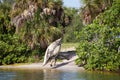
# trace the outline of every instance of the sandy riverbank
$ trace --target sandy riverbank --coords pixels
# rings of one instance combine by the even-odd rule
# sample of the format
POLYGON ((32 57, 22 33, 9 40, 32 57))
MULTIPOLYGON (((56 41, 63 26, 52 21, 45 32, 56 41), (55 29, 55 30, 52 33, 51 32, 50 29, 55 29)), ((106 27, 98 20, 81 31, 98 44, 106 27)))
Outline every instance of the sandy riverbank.
POLYGON ((51 68, 49 64, 50 63, 46 64, 48 65, 42 66, 42 63, 37 63, 25 64, 11 65, 0 66, 0 69, 53 69, 60 70, 69 71, 73 71, 84 70, 84 68, 83 67, 79 67, 75 64, 74 60, 77 58, 75 57, 69 60, 64 60, 61 62, 57 62, 57 63, 55 68, 51 68))
POLYGON ((76 61, 77 57, 75 53, 74 48, 71 52, 70 50, 72 49, 68 50, 70 49, 66 50, 62 50, 61 53, 62 54, 64 54, 68 56, 69 58, 69 60, 67 60, 63 59, 61 62, 57 62, 56 65, 56 67, 55 68, 51 68, 49 64, 50 63, 46 64, 48 65, 42 66, 42 62, 38 63, 26 64, 14 65, 10 65, 0 66, 0 69, 53 69, 60 70, 69 71, 73 71, 84 70, 84 68, 82 67, 78 67, 75 63, 75 59, 76 61))

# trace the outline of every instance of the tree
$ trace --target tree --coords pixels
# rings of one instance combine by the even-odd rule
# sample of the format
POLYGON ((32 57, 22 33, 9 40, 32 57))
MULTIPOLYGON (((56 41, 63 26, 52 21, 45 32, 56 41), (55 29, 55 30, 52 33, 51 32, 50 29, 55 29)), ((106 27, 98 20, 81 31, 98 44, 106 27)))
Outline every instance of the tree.
POLYGON ((44 0, 8 0, 4 0, 3 3, 0 3, 0 54, 0 64, 9 64, 22 62, 26 62, 32 59, 33 61, 42 57, 43 53, 47 47, 49 43, 61 37, 62 35, 61 26, 62 18, 61 16, 64 11, 61 12, 61 14, 59 14, 60 10, 64 10, 62 8, 62 4, 61 0, 48 0, 45 4, 44 0), (49 19, 52 18, 54 23, 55 20, 58 23, 56 24, 58 25, 54 26, 49 23, 49 19), (50 15, 44 13, 42 10, 46 8, 50 10, 50 15), (55 9, 57 12, 57 17, 54 17, 54 13, 51 11, 55 9), (40 14, 40 13, 43 13, 43 19, 40 14), (15 3, 8 4, 13 1, 15 3), (59 5, 54 5, 57 4, 59 5), (52 5, 51 3, 52 1, 52 5), (54 7, 51 7, 52 6, 54 7))
MULTIPOLYGON (((79 14, 79 10, 74 8, 66 8, 65 6, 64 10, 65 14, 69 17, 70 17, 71 21, 70 19, 70 24, 66 27, 64 29, 64 37, 63 41, 66 42, 75 42, 79 41, 76 37, 76 33, 74 32, 79 31, 81 30, 83 26, 82 23, 82 19, 80 15, 79 14)), ((67 23, 67 19, 65 19, 66 21, 67 23)))
POLYGON ((82 0, 84 5, 84 7, 82 9, 83 23, 84 25, 92 23, 93 19, 95 19, 95 18, 98 14, 102 12, 106 9, 112 5, 113 0, 82 0))
POLYGON ((79 57, 77 61, 79 65, 80 64, 83 65, 84 63, 86 69, 93 70, 101 70, 116 71, 120 69, 120 59, 119 55, 120 55, 119 49, 120 43, 120 36, 119 38, 120 32, 120 12, 119 14, 120 8, 119 1, 115 0, 113 4, 109 9, 104 11, 104 12, 97 16, 97 18, 92 22, 94 23, 90 24, 83 28, 83 29, 80 33, 79 31, 77 36, 80 41, 80 44, 78 48, 77 49, 77 53, 79 57))

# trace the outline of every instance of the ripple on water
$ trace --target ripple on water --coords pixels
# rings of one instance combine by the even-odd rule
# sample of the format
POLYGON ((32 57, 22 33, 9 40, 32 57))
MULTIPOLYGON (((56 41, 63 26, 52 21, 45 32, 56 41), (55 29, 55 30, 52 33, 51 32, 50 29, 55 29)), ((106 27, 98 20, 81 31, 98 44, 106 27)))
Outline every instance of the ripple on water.
POLYGON ((0 80, 120 80, 120 74, 111 73, 101 72, 103 73, 99 72, 95 72, 79 71, 67 71, 51 69, 36 70, 32 69, 34 70, 16 70, 18 71, 14 70, 0 70, 0 80))
POLYGON ((16 73, 14 72, 12 72, 0 71, 0 80, 12 80, 16 77, 16 73))

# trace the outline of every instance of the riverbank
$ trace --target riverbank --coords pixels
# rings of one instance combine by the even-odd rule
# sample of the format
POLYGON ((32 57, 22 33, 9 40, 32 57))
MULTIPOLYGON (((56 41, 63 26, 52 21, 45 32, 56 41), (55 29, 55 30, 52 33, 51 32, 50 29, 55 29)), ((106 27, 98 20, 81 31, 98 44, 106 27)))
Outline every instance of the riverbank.
POLYGON ((50 67, 49 62, 47 65, 43 66, 41 65, 44 63, 41 62, 37 63, 25 64, 21 64, 7 65, 0 66, 0 69, 53 69, 60 70, 69 71, 73 71, 84 70, 84 68, 82 67, 78 67, 75 63, 76 58, 77 60, 77 55, 76 54, 74 46, 73 48, 65 48, 61 50, 61 54, 65 55, 70 59, 68 60, 64 59, 56 63, 56 66, 53 68, 50 67))
MULTIPOLYGON (((42 63, 38 63, 24 64, 18 64, 10 65, 6 65, 0 66, 0 69, 33 69, 31 70, 36 69, 53 69, 65 71, 75 71, 82 70, 83 72, 84 68, 83 67, 79 67, 75 64, 74 60, 67 60, 69 61, 65 60, 61 62, 57 62, 56 67, 55 68, 51 68, 49 64, 48 64, 44 66, 42 66, 42 63)), ((74 57, 74 59, 75 59, 75 58, 74 57)))
POLYGON ((23 64, 19 65, 21 64, 17 65, 10 65, 0 66, 0 69, 33 69, 31 70, 36 69, 53 69, 65 71, 73 71, 84 70, 84 68, 83 67, 79 67, 76 65, 75 65, 73 61, 67 62, 69 61, 64 61, 66 62, 57 62, 57 64, 55 68, 52 68, 48 65, 50 64, 48 64, 44 66, 42 66, 42 63, 37 63, 27 64, 23 64))

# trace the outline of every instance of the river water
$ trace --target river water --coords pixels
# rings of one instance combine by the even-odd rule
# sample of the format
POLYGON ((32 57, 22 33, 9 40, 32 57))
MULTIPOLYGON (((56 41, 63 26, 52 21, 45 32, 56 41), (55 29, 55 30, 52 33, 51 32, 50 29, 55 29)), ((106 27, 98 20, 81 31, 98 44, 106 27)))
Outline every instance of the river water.
POLYGON ((120 74, 118 73, 101 72, 96 72, 80 71, 64 71, 52 69, 41 69, 43 70, 37 69, 39 70, 35 69, 37 70, 33 69, 35 70, 0 70, 0 80, 120 80, 120 74))

